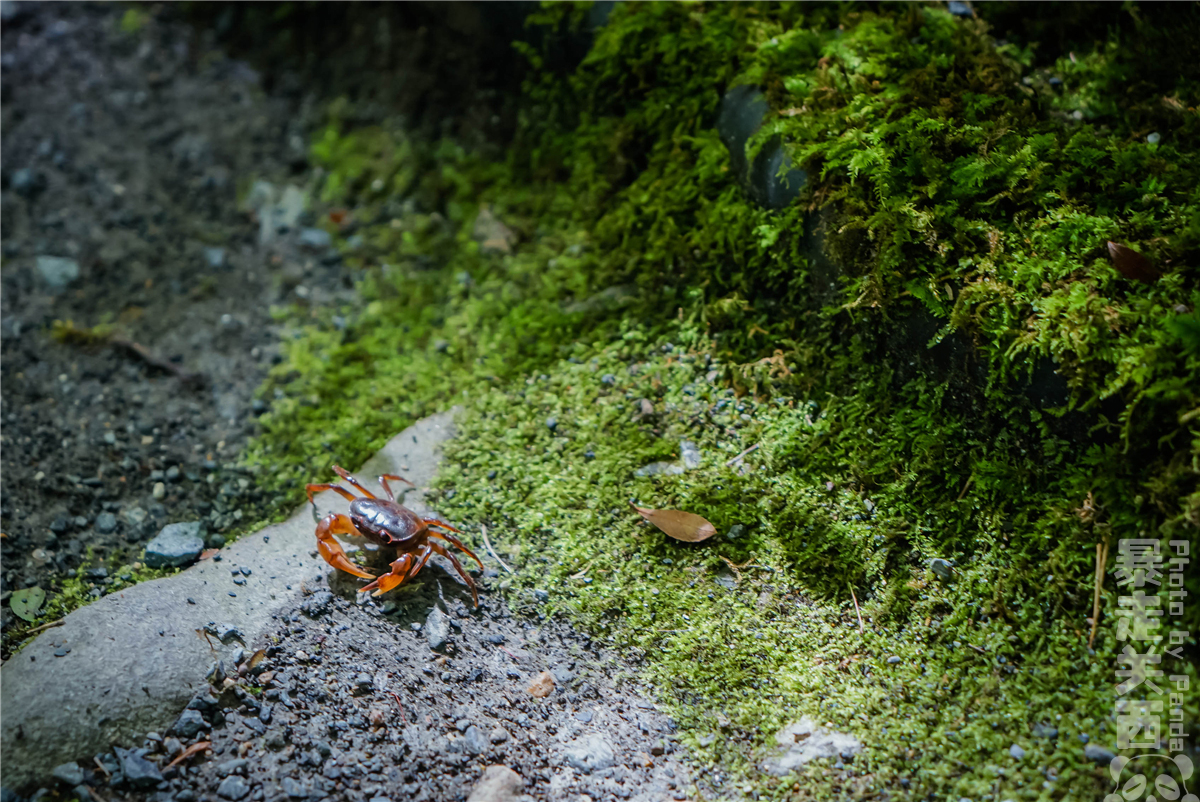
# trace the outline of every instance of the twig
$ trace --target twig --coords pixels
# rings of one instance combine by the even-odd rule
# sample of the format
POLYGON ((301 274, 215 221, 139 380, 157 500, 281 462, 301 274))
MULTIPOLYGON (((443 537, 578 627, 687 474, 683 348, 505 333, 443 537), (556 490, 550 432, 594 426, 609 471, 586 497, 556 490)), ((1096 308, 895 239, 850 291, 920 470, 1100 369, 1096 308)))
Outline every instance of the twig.
POLYGON ((848 581, 848 586, 850 591, 856 612, 860 629, 860 634, 864 634, 865 628, 857 600, 852 585, 848 581))
POLYGON ((1108 553, 1108 539, 1097 543, 1096 550, 1097 555, 1096 562, 1092 624, 1087 648, 1092 649, 1097 632, 1100 604, 1100 597, 1102 590, 1104 574, 1108 553))
POLYGON ((982 648, 972 644, 967 643, 967 646, 975 650, 981 654, 987 654, 986 650, 982 648))
POLYGON ((725 463, 725 466, 728 467, 733 465, 741 460, 746 456, 759 448, 762 443, 758 443, 748 448, 733 458, 732 458, 725 463))
POLYGON ((591 568, 595 561, 595 558, 586 564, 580 571, 568 577, 573 580, 582 579, 584 578, 587 572, 591 568))
POLYGON ((402 721, 402 722, 407 723, 407 719, 405 713, 400 697, 394 692, 389 690, 388 692, 394 699, 399 709, 402 721))
POLYGON ((136 355, 149 365, 177 376, 186 386, 201 387, 206 383, 206 378, 203 374, 188 372, 167 360, 158 358, 143 346, 133 341, 118 337, 110 337, 109 341, 111 345, 122 348, 136 355))
POLYGON ((481 528, 484 541, 488 551, 501 566, 511 574, 515 573, 498 555, 491 545, 487 532, 486 525, 482 525, 481 528))
POLYGON ((59 620, 40 625, 29 630, 24 633, 26 636, 46 630, 50 628, 61 626, 65 623, 65 619, 59 619, 59 620))

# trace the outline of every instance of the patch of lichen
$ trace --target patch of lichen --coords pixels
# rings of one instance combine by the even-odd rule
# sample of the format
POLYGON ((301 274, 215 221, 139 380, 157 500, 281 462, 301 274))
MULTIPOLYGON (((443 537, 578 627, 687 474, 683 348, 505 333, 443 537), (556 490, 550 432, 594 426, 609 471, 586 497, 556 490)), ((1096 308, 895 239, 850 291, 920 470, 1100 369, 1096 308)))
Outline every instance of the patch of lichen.
MULTIPOLYGON (((800 777, 801 792, 817 798, 888 788, 969 796, 1087 796, 1108 788, 1102 772, 1083 759, 1077 734, 1113 746, 1117 589, 1107 581, 1094 655, 1086 649, 1096 543, 1146 534, 1195 542, 1200 516, 1199 354, 1188 338, 1200 293, 1194 280, 1200 215, 1194 86, 1183 81, 1164 97, 1112 91, 1132 69, 1120 39, 1037 68, 1027 50, 995 45, 982 23, 916 5, 867 13, 855 7, 629 4, 616 9, 573 74, 534 73, 520 139, 504 165, 488 164, 452 146, 405 142, 397 129, 345 130, 336 123, 317 140, 329 200, 353 206, 364 247, 346 249, 365 302, 304 323, 267 388, 275 403, 252 455, 290 498, 334 461, 355 465, 406 423, 470 394, 460 439, 448 449, 441 510, 471 529, 485 523, 520 570, 512 600, 535 611, 531 588, 552 589, 551 606, 633 653, 675 709, 688 741, 715 765, 705 782, 729 772, 771 797, 794 787, 751 771, 775 727, 804 713, 860 735, 870 748, 846 774, 823 764, 800 777), (737 81, 763 85, 773 108, 752 149, 779 135, 812 179, 800 203, 779 212, 754 207, 735 184, 713 122, 722 91, 737 81), (896 321, 917 313, 971 345, 984 371, 947 382, 888 341, 896 321), (1038 359, 1051 359, 1072 390, 1067 406, 1098 426, 1096 438, 1062 436, 1058 416, 1022 396, 1038 359), (630 513, 628 500, 704 513, 722 535, 696 547, 670 542, 630 513), (1144 250, 1166 275, 1145 286, 1120 277, 1103 256, 1110 238, 1144 250), (470 234, 485 202, 519 235, 511 255, 484 254, 470 234), (681 477, 636 478, 636 467, 672 457, 683 437, 699 442, 707 461, 681 477), (812 212, 826 220, 824 248, 841 264, 832 296, 816 285, 812 212), (958 562, 955 579, 943 584, 926 567, 934 556, 958 562), (745 474, 724 463, 756 443, 745 474), (1039 722, 1059 728, 1056 742, 1030 735, 1039 722), (866 618, 860 634, 850 597, 853 588, 866 618), (652 417, 634 419, 644 397, 656 405, 652 417), (1013 742, 1027 750, 1021 762, 1006 755, 1013 742), (687 351, 663 353, 664 336, 687 351)), ((579 11, 551 6, 541 19, 566 25, 579 11)), ((1190 605, 1175 625, 1195 631, 1198 610, 1190 605)), ((1196 681, 1194 664, 1170 667, 1196 681)))

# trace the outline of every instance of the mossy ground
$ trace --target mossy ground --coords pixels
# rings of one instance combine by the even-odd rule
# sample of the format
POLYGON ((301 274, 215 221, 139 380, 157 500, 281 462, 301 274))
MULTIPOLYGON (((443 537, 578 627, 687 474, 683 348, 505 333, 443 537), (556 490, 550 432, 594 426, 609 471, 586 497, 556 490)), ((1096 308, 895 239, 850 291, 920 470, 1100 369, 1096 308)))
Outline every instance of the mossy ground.
MULTIPOLYGON (((518 140, 503 164, 443 143, 411 141, 397 123, 352 131, 336 105, 312 153, 326 171, 326 202, 350 207, 359 240, 335 229, 364 299, 356 309, 279 311, 296 325, 286 359, 263 391, 273 407, 247 460, 287 508, 335 462, 355 466, 405 424, 457 401, 467 403, 459 439, 448 449, 439 508, 473 536, 482 524, 518 571, 509 589, 515 604, 533 606, 531 589, 550 590, 550 607, 630 651, 674 712, 695 755, 712 766, 703 783, 723 796, 863 797, 873 792, 970 799, 1092 799, 1111 788, 1103 771, 1084 759, 1079 735, 1113 747, 1118 588, 1109 576, 1094 653, 1087 646, 1096 543, 1145 534, 1195 542, 1200 518, 1200 350, 1195 331, 1200 210, 1196 83, 1186 74, 1165 78, 1139 61, 1154 26, 1133 29, 1044 65, 1026 48, 995 43, 981 20, 953 18, 941 8, 726 4, 629 4, 616 9, 575 72, 557 75, 527 46, 534 69, 518 140), (797 205, 772 213, 745 200, 713 125, 721 92, 740 81, 763 86, 773 109, 752 148, 780 135, 813 180, 797 205), (755 770, 776 728, 804 713, 859 736, 869 749, 843 770, 822 762, 784 781, 755 770), (896 322, 919 312, 972 345, 979 370, 952 385, 901 358, 888 340, 896 322), (629 510, 629 501, 705 514, 721 534, 698 546, 671 542, 629 510), (1052 360, 1071 388, 1064 408, 1043 410, 1022 395, 1037 358, 1052 360), (1166 275, 1145 286, 1121 277, 1103 256, 1108 239, 1142 249, 1166 275), (841 268, 832 293, 815 283, 808 219, 819 208, 828 216, 826 248, 841 268), (699 443, 705 462, 681 476, 636 478, 636 467, 674 456, 683 438, 699 443), (471 234, 485 203, 513 230, 512 252, 485 252, 471 234), (1065 437, 1054 420, 1071 412, 1095 428, 1095 437, 1065 437), (957 561, 955 577, 942 582, 927 567, 933 557, 957 561), (1057 741, 1033 736, 1035 723, 1057 727, 1057 741)), ((541 25, 578 26, 587 9, 554 5, 536 16, 541 25)), ((1199 609, 1191 604, 1176 625, 1194 631, 1199 609)), ((1163 669, 1198 679, 1190 660, 1163 669)), ((1193 693, 1183 718, 1198 719, 1193 693)))

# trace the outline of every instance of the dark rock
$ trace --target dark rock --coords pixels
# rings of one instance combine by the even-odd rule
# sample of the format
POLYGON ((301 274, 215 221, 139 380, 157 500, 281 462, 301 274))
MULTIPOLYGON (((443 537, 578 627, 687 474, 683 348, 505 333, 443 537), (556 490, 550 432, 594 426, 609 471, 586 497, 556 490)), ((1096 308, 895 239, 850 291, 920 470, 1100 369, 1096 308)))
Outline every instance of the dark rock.
POLYGON ((102 512, 96 516, 94 527, 99 534, 110 534, 116 531, 117 525, 117 517, 110 512, 102 512))
POLYGON ((328 591, 318 591, 310 596, 301 607, 302 611, 311 617, 315 618, 327 613, 333 601, 333 594, 328 591))
POLYGON ((146 750, 125 750, 118 747, 114 750, 117 755, 127 783, 136 788, 146 788, 154 786, 163 780, 161 773, 156 765, 145 758, 146 750))
POLYGON ((204 548, 204 542, 200 535, 200 521, 185 522, 166 525, 146 546, 145 561, 149 567, 175 567, 189 564, 197 559, 204 548))
POLYGON ((204 719, 200 712, 194 709, 186 709, 180 716, 172 728, 172 732, 185 740, 193 738, 202 731, 208 729, 209 725, 204 719))
POLYGON ((767 208, 776 209, 785 207, 793 201, 807 182, 807 174, 804 170, 792 167, 783 147, 782 141, 777 136, 764 144, 751 162, 746 155, 746 146, 759 128, 768 111, 766 97, 754 86, 739 86, 730 89, 722 99, 718 117, 718 134, 730 152, 732 171, 743 188, 755 202, 767 208))
POLYGON ((558 425, 557 417, 550 417, 546 419, 545 424, 550 431, 555 431, 558 425))
POLYGON ((1098 765, 1105 766, 1112 762, 1115 757, 1114 753, 1107 749, 1095 744, 1089 744, 1085 746, 1084 753, 1085 757, 1098 765))
POLYGON ((1009 753, 1013 759, 1018 760, 1018 761, 1024 758, 1025 754, 1025 750, 1020 746, 1016 744, 1010 745, 1009 753))
POLYGON ((543 602, 548 601, 549 597, 548 591, 541 589, 535 589, 533 593, 535 597, 538 601, 543 602))
POLYGON ((69 530, 70 522, 64 517, 58 517, 51 523, 49 527, 52 532, 57 535, 63 534, 69 530))

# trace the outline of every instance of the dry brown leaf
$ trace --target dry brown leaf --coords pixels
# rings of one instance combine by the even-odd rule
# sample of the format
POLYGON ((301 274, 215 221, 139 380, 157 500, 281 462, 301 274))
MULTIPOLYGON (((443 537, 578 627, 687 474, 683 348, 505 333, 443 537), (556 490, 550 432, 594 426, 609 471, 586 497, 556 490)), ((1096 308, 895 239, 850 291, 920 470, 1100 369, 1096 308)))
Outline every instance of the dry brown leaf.
POLYGON ((1120 243, 1109 241, 1107 246, 1114 267, 1126 278, 1143 282, 1152 282, 1162 277, 1161 272, 1148 257, 1120 243))
POLYGON ((672 538, 686 542, 701 542, 716 534, 716 528, 708 521, 699 515, 679 510, 660 510, 639 508, 631 503, 632 507, 648 521, 672 538))
POLYGON ((186 760, 211 746, 211 741, 199 741, 186 749, 170 763, 165 768, 170 768, 186 760))
POLYGON ((216 548, 211 548, 205 550, 200 554, 199 559, 201 561, 209 559, 213 557, 219 553, 220 549, 216 548))

